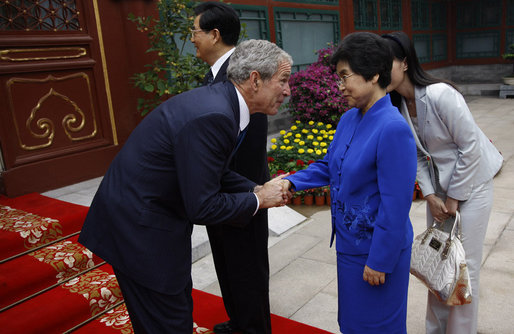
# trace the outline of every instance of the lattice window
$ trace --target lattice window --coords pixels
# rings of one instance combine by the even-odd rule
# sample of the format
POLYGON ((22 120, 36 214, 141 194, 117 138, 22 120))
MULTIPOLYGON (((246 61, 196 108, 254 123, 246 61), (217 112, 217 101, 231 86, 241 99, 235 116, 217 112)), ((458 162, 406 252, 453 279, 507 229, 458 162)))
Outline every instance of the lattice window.
POLYGON ((426 30, 430 29, 429 12, 429 5, 428 0, 413 0, 411 4, 412 18, 412 26, 413 30, 426 30))
POLYGON ((413 38, 413 42, 418 58, 421 63, 429 62, 431 58, 430 49, 430 35, 428 34, 420 34, 418 35, 414 35, 413 38))
POLYGON ((435 2, 431 4, 431 24, 432 24, 431 28, 434 30, 445 30, 447 27, 447 15, 446 6, 447 2, 435 2))
POLYGON ((274 12, 276 28, 276 43, 289 53, 293 55, 295 59, 294 70, 299 70, 316 61, 317 57, 315 52, 322 48, 326 48, 328 43, 337 43, 340 35, 339 28, 339 16, 337 11, 329 11, 287 8, 274 7, 274 12))
POLYGON ((376 31, 381 30, 402 30, 402 0, 382 0, 378 2, 375 0, 353 0, 354 14, 354 26, 356 30, 372 30, 376 31), (380 11, 380 20, 378 19, 379 15, 378 15, 380 11))
POLYGON ((444 34, 436 34, 432 35, 432 60, 435 61, 446 60, 447 58, 447 36, 444 34))
POLYGON ((462 32, 456 34, 456 52, 457 58, 468 58, 491 57, 498 57, 500 54, 500 31, 486 31, 484 32, 462 32))
POLYGON ((262 39, 269 40, 268 19, 267 8, 262 6, 251 6, 239 5, 233 4, 232 6, 237 12, 241 22, 246 25, 246 33, 248 39, 262 39))
POLYGON ((511 29, 506 31, 506 51, 508 50, 508 46, 512 44, 514 44, 514 29, 511 29))
POLYGON ((501 18, 502 0, 476 0, 474 1, 459 1, 456 6, 457 20, 457 29, 463 29, 499 26, 501 23, 501 18))
POLYGON ((354 14, 354 25, 356 30, 378 30, 377 5, 375 0, 353 0, 354 14))
POLYGON ((339 5, 339 0, 284 0, 282 1, 286 2, 305 3, 312 4, 331 5, 335 6, 339 5))
POLYGON ((402 30, 402 9, 400 0, 391 0, 387 1, 380 1, 381 19, 381 29, 394 30, 402 30))
POLYGON ((514 0, 507 0, 507 10, 506 21, 507 25, 514 25, 514 0))
POLYGON ((19 31, 73 31, 82 30, 79 21, 79 12, 77 8, 75 0, 2 0, 0 3, 0 30, 4 31, 8 30, 19 31))

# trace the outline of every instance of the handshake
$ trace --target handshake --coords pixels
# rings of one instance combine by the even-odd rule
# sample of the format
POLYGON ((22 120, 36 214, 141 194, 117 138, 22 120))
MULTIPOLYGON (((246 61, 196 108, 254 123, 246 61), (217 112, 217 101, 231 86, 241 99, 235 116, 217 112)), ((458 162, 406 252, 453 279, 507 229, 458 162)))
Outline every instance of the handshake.
POLYGON ((284 206, 288 200, 292 198, 291 186, 291 182, 283 178, 289 175, 288 173, 286 174, 280 175, 262 185, 259 185, 254 188, 254 192, 257 196, 259 200, 259 209, 275 207, 280 206, 284 206))

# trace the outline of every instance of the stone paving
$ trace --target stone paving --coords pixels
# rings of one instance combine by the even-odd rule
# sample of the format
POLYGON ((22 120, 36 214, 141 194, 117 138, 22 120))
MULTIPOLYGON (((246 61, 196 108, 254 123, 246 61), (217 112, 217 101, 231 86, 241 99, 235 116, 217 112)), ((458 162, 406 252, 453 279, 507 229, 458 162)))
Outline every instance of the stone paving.
MULTIPOLYGON (((298 215, 305 217, 284 232, 284 228, 279 228, 279 233, 270 233, 269 244, 270 270, 270 296, 272 312, 338 334, 337 313, 336 260, 334 248, 329 249, 330 225, 330 213, 328 207, 290 207, 298 213, 286 215, 298 219, 298 215)), ((466 99, 477 123, 503 154, 505 162, 501 172, 494 178, 495 192, 493 210, 488 227, 485 243, 481 280, 479 326, 479 334, 514 334, 514 159, 514 99, 501 99, 494 97, 467 96, 466 99)), ((203 239, 194 248, 197 253, 202 246, 203 250, 197 256, 198 260, 193 263, 193 280, 194 288, 220 295, 219 289, 211 255, 202 256, 209 251, 203 239)), ((411 276, 409 291, 408 318, 408 334, 424 333, 424 320, 427 290, 417 279, 411 276)), ((83 205, 90 205, 92 197, 101 178, 97 178, 89 181, 44 193, 44 195, 83 205)), ((416 200, 411 207, 411 218, 416 235, 424 230, 426 204, 421 200, 416 200)), ((280 218, 281 214, 272 216, 274 220, 280 218)), ((201 235, 201 229, 195 229, 201 235)))

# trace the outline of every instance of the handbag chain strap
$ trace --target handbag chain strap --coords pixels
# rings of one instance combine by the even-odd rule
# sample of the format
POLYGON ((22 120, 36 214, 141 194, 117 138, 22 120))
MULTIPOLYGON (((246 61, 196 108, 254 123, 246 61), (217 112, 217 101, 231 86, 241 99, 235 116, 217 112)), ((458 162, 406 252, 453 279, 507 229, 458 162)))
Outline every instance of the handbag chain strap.
POLYGON ((449 236, 447 240, 446 239, 445 247, 442 252, 441 256, 444 261, 448 256, 450 248, 452 244, 457 232, 457 238, 459 238, 460 240, 461 230, 460 215, 458 211, 456 211, 456 213, 452 228, 449 236))
MULTIPOLYGON (((461 232, 461 224, 460 215, 458 211, 456 211, 455 219, 454 219, 451 231, 445 243, 445 246, 441 254, 442 259, 445 260, 448 256, 450 248, 456 235, 460 240, 461 232)), ((421 241, 421 244, 424 244, 430 235, 433 230, 437 229, 437 223, 434 219, 432 226, 426 230, 421 241)))

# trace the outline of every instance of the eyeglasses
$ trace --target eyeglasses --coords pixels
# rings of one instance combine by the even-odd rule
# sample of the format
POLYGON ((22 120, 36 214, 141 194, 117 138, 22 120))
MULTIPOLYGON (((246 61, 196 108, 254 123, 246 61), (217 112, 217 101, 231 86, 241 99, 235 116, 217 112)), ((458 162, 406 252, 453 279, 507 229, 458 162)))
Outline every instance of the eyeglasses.
POLYGON ((354 74, 355 73, 349 73, 351 74, 343 75, 341 76, 337 82, 338 87, 339 86, 344 85, 346 84, 346 80, 354 74))
POLYGON ((196 35, 196 33, 201 32, 207 32, 207 30, 202 29, 198 29, 190 28, 190 32, 193 37, 197 36, 196 35))

